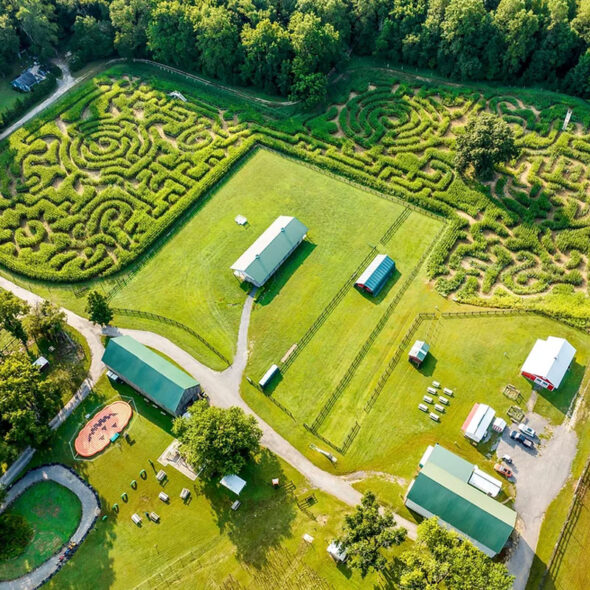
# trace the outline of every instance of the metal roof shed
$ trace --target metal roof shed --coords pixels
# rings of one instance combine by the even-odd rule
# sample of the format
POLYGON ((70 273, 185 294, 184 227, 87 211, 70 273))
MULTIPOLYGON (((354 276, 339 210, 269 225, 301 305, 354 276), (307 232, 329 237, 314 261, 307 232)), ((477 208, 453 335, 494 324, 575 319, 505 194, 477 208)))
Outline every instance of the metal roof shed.
POLYGON ((102 360, 106 366, 126 383, 150 399, 166 411, 176 416, 182 414, 186 408, 196 397, 201 390, 198 382, 169 361, 129 336, 120 336, 110 340, 103 355, 102 360))
POLYGON ((409 353, 409 360, 413 362, 418 366, 423 362, 427 355, 429 351, 429 346, 426 342, 417 340, 412 347, 409 353))
POLYGON ((469 414, 462 426, 462 430, 465 436, 478 444, 486 435, 495 418, 495 411, 489 406, 485 404, 480 404, 476 403, 469 414))
POLYGON ((546 340, 538 339, 533 347, 521 369, 521 374, 535 383, 551 391, 559 387, 576 354, 576 350, 566 339, 549 336, 546 340))
POLYGON ((383 254, 377 255, 357 280, 355 286, 375 296, 379 293, 388 280, 395 271, 395 263, 388 255, 383 254))
POLYGON ((223 477, 220 481, 221 485, 222 485, 237 495, 240 495, 241 492, 246 485, 247 482, 238 476, 234 474, 230 474, 223 477))
POLYGON ((231 267, 235 275, 243 281, 247 281, 258 287, 262 286, 278 269, 303 240, 308 232, 308 228, 296 218, 291 216, 279 216, 255 241, 238 259, 231 267))

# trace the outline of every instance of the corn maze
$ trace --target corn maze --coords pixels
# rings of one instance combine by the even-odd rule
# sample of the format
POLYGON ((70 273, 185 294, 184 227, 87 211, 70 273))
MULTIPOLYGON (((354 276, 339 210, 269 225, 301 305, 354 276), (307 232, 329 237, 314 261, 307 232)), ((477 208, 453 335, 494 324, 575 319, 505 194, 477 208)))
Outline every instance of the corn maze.
POLYGON ((285 120, 255 113, 245 104, 226 112, 193 92, 186 103, 172 98, 145 81, 128 76, 100 76, 54 117, 12 135, 0 154, 0 263, 20 273, 53 281, 73 281, 108 275, 130 263, 169 229, 172 224, 256 144, 272 148, 377 190, 430 210, 449 219, 448 229, 429 259, 428 272, 440 292, 487 298, 507 292, 517 296, 542 294, 559 285, 568 292, 586 293, 589 249, 590 109, 577 102, 569 128, 561 130, 568 104, 558 98, 526 105, 520 98, 416 82, 401 82, 386 74, 377 74, 374 81, 343 92, 340 100, 320 115, 297 115, 285 120), (518 160, 498 169, 494 178, 485 184, 460 176, 453 167, 454 143, 470 116, 482 110, 498 113, 513 126, 522 154, 518 160))

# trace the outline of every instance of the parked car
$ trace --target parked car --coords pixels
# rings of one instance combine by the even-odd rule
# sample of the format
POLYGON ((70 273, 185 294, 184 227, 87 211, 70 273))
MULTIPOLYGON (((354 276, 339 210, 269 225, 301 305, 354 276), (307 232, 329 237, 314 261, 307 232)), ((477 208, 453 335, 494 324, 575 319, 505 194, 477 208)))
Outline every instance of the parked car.
POLYGON ((507 454, 502 456, 501 460, 510 465, 513 463, 513 459, 508 455, 507 454))
POLYGON ((514 430, 510 433, 510 437, 520 443, 527 448, 531 449, 534 448, 534 443, 528 438, 519 432, 515 430, 514 430))
POLYGON ((511 478, 513 474, 512 470, 505 465, 504 465, 500 463, 496 463, 494 466, 495 471, 504 476, 507 478, 511 478))
POLYGON ((527 425, 523 423, 520 423, 518 427, 521 433, 533 439, 536 437, 536 433, 534 429, 527 425))

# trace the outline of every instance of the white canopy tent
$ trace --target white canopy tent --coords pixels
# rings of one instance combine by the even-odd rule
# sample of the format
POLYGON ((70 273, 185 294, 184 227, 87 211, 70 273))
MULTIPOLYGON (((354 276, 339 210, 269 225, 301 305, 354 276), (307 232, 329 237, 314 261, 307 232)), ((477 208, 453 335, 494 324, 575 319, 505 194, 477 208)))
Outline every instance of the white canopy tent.
POLYGON ((220 481, 221 485, 222 485, 237 495, 240 495, 241 492, 246 485, 247 482, 238 476, 233 474, 231 474, 223 477, 220 481))

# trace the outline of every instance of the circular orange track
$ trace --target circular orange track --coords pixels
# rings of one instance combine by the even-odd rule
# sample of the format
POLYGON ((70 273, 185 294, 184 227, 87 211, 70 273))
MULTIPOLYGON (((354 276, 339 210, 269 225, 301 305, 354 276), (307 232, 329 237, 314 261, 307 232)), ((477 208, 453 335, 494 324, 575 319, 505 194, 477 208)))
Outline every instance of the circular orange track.
POLYGON ((111 438, 115 433, 119 433, 125 428, 132 416, 132 408, 127 402, 121 401, 117 401, 110 404, 101 410, 91 418, 78 434, 75 441, 75 447, 77 454, 83 457, 89 457, 98 453, 108 446, 111 438))

